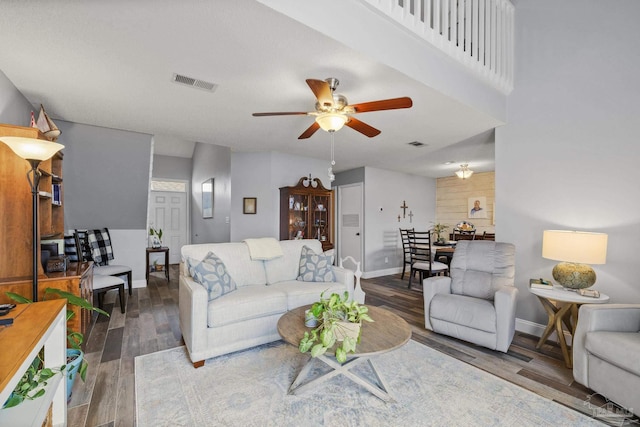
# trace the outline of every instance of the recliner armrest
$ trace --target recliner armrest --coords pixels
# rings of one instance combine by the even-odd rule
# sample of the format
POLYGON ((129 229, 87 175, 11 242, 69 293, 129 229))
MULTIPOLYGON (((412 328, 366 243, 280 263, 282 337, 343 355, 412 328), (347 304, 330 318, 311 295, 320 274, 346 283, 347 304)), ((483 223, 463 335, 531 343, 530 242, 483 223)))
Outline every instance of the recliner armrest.
POLYGON ((595 331, 640 332, 640 304, 583 304, 579 310, 578 323, 574 334, 572 343, 573 357, 573 373, 574 379, 585 386, 589 387, 588 375, 588 357, 585 345, 586 333, 595 331))
POLYGON ((515 332, 515 313, 517 302, 518 289, 513 286, 502 286, 494 295, 494 305, 496 312, 496 350, 504 352, 507 352, 515 332))
POLYGON ((430 320, 430 307, 433 297, 437 294, 451 294, 451 278, 447 276, 432 276, 424 279, 423 284, 424 311, 425 315, 425 325, 426 329, 433 330, 430 320))

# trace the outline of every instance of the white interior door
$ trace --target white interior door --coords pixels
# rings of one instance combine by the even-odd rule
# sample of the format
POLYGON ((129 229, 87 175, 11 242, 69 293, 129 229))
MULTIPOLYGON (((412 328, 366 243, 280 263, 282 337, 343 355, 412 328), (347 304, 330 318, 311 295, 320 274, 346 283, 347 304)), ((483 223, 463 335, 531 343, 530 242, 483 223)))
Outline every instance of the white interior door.
POLYGON ((362 251, 363 238, 362 233, 362 183, 347 185, 338 187, 338 207, 339 247, 338 254, 340 258, 344 258, 349 255, 361 263, 361 269, 364 269, 364 265, 362 251))
POLYGON ((149 222, 150 226, 156 229, 163 229, 162 245, 169 247, 170 263, 175 264, 180 263, 181 247, 188 243, 188 225, 187 192, 161 191, 151 191, 149 211, 149 222))

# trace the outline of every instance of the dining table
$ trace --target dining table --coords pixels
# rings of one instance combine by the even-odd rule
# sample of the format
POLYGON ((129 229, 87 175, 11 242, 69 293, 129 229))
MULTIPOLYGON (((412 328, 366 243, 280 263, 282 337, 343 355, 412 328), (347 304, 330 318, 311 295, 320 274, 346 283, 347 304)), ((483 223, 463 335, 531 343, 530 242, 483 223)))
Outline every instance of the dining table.
POLYGON ((435 255, 433 255, 433 260, 438 262, 441 258, 445 258, 445 262, 449 267, 455 251, 456 241, 449 241, 443 244, 432 243, 431 247, 431 253, 435 255))

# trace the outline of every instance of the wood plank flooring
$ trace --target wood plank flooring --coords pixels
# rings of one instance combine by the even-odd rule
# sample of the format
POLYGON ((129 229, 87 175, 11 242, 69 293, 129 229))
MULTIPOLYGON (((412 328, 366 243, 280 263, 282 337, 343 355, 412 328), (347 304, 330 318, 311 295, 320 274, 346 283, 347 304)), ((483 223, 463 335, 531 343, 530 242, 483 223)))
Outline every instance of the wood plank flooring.
MULTIPOLYGON (((183 345, 178 321, 178 266, 174 264, 171 268, 171 281, 167 282, 163 274, 152 273, 148 288, 133 289, 133 296, 128 296, 126 314, 121 314, 115 292, 109 292, 105 299, 105 309, 112 317, 97 316, 86 344, 86 355, 89 365, 86 382, 76 381, 68 411, 68 426, 135 426, 134 357, 183 345)), ((402 317, 412 326, 413 339, 476 367, 566 406, 591 415, 585 402, 591 391, 573 381, 571 370, 565 368, 559 346, 552 343, 545 344, 541 350, 536 350, 537 337, 517 332, 508 354, 496 352, 455 339, 440 335, 424 329, 424 315, 422 293, 419 284, 407 290, 407 279, 401 280, 399 274, 361 281, 367 295, 365 303, 389 309, 402 317)))

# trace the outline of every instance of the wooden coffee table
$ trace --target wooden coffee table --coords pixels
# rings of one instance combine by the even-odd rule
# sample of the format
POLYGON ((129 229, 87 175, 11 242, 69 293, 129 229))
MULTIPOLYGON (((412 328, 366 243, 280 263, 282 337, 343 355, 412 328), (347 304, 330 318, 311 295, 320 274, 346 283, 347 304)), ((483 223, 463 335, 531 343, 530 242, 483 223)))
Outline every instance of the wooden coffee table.
MULTIPOLYGON (((373 363, 372 358, 377 355, 392 351, 406 344, 411 337, 411 328, 404 319, 385 309, 369 306, 369 315, 375 322, 362 322, 361 341, 357 345, 355 353, 349 353, 347 361, 343 364, 338 363, 331 348, 323 355, 315 357, 333 369, 302 384, 314 362, 314 358, 310 358, 307 363, 301 370, 289 388, 288 394, 296 394, 314 386, 318 385, 340 374, 359 384, 376 396, 386 402, 395 401, 390 395, 386 385, 373 363), (366 362, 373 372, 377 382, 372 383, 349 370, 366 362)), ((278 331, 285 342, 297 347, 305 332, 309 331, 314 328, 304 327, 304 312, 312 306, 307 305, 285 313, 278 321, 278 331)))

